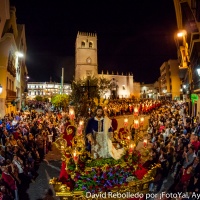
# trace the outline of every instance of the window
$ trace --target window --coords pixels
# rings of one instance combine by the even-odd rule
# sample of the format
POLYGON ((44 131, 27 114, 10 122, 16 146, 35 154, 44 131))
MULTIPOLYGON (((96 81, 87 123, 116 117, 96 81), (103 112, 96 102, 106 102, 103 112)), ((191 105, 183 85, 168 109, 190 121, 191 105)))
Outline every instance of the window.
POLYGON ((8 89, 9 81, 8 76, 7 78, 6 89, 8 89))
POLYGON ((93 43, 91 42, 89 42, 89 48, 92 48, 93 47, 93 43))
POLYGON ((11 90, 11 80, 9 78, 9 90, 11 90))
POLYGON ((82 48, 85 47, 85 42, 83 41, 82 40, 81 45, 82 48))

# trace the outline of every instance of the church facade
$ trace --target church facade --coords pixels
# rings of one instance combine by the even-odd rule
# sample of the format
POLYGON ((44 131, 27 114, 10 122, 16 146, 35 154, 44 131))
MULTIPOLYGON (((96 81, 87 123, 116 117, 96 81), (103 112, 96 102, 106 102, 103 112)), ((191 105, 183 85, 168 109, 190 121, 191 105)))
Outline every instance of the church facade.
POLYGON ((88 76, 92 77, 93 76, 99 78, 99 77, 103 77, 110 81, 111 86, 109 91, 107 92, 103 98, 129 98, 133 95, 134 89, 134 85, 133 74, 122 75, 124 74, 119 75, 118 73, 114 74, 113 71, 110 75, 107 71, 107 73, 98 73, 98 58, 97 51, 98 53, 97 42, 97 34, 95 33, 78 32, 75 45, 75 80, 84 79, 88 77, 88 76))

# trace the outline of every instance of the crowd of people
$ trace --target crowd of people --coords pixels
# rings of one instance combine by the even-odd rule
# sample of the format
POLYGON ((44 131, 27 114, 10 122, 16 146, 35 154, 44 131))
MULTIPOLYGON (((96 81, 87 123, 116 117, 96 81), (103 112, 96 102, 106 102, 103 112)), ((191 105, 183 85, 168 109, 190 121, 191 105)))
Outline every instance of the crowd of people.
MULTIPOLYGON (((130 99, 109 100, 105 108, 109 117, 127 114, 132 114, 136 106, 139 114, 150 114, 148 131, 149 136, 150 152, 151 158, 143 164, 145 168, 150 168, 152 164, 160 163, 161 167, 157 172, 156 176, 150 187, 150 191, 158 193, 163 191, 178 192, 199 192, 200 188, 200 143, 199 139, 200 135, 200 120, 197 116, 192 118, 189 116, 187 104, 182 102, 172 101, 165 102, 149 100, 142 101, 135 103, 130 99)), ((65 131, 65 126, 68 122, 67 114, 63 112, 62 113, 56 112, 48 112, 41 113, 33 112, 29 113, 23 112, 12 113, 12 115, 7 115, 2 119, 0 119, 0 139, 1 143, 0 164, 1 173, 0 186, 0 199, 16 199, 16 192, 21 200, 22 197, 29 186, 29 183, 34 182, 38 175, 37 173, 40 163, 44 160, 46 152, 51 151, 52 144, 60 133, 65 131)))
POLYGON ((46 153, 51 150, 51 144, 59 133, 59 127, 58 129, 59 120, 61 119, 59 115, 55 115, 52 113, 48 114, 34 112, 27 115, 22 112, 18 112, 18 113, 10 115, 6 115, 3 119, 0 119, 0 139, 1 143, 0 164, 1 173, 0 186, 0 199, 25 199, 26 191, 28 188, 30 183, 35 181, 36 177, 38 176, 37 171, 41 162, 42 162, 44 158, 46 153))
POLYGON ((151 113, 154 109, 160 106, 160 101, 158 100, 145 99, 138 102, 133 99, 116 99, 112 100, 113 99, 109 100, 105 108, 108 114, 108 116, 116 116, 132 114, 134 112, 134 108, 137 108, 140 115, 141 114, 147 114, 151 113))
MULTIPOLYGON (((174 193, 183 192, 188 192, 188 197, 194 192, 199 193, 200 191, 200 141, 199 142, 200 134, 200 121, 198 116, 193 117, 189 116, 187 103, 173 102, 168 102, 164 105, 163 105, 158 109, 153 111, 150 116, 148 131, 151 146, 150 150, 151 154, 151 158, 143 165, 150 168, 151 164, 161 163, 161 168, 157 172, 157 174, 152 184, 151 183, 150 191, 155 193, 168 192, 174 193)), ((189 199, 193 199, 192 197, 189 199)))

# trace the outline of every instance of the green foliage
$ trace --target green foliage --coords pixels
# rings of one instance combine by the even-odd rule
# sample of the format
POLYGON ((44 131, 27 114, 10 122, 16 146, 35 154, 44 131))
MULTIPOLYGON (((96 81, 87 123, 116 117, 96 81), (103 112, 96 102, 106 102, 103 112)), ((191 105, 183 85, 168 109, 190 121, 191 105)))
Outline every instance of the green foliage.
POLYGON ((112 158, 108 158, 104 159, 100 159, 92 160, 92 162, 88 163, 86 163, 86 167, 102 167, 106 164, 108 164, 110 166, 114 166, 118 164, 120 164, 124 162, 123 159, 116 160, 112 158))
POLYGON ((101 94, 98 94, 102 97, 104 97, 104 96, 110 89, 110 80, 107 79, 102 76, 102 77, 99 78, 99 85, 98 83, 99 87, 99 93, 101 94))
POLYGON ((74 111, 77 113, 81 115, 82 116, 87 116, 90 108, 90 111, 94 110, 98 103, 100 98, 100 96, 102 96, 108 91, 109 87, 109 81, 106 79, 102 77, 98 79, 99 78, 93 77, 89 77, 82 80, 80 79, 77 81, 73 81, 72 86, 72 92, 70 98, 74 105, 76 110, 74 111), (96 100, 96 104, 95 102, 96 100))
POLYGON ((49 98, 48 97, 44 97, 43 100, 45 102, 49 102, 49 98))
POLYGON ((54 96, 53 96, 51 100, 52 104, 56 107, 63 108, 61 109, 66 110, 69 104, 69 95, 65 94, 58 94, 54 96))
POLYGON ((38 95, 35 97, 36 102, 37 101, 43 101, 43 97, 38 95))

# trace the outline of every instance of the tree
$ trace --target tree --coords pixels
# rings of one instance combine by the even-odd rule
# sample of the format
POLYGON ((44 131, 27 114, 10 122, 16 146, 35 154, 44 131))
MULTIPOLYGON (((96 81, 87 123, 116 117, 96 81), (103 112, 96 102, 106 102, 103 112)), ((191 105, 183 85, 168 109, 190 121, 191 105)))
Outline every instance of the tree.
POLYGON ((63 94, 58 94, 54 96, 53 96, 51 100, 52 103, 54 107, 58 108, 62 108, 62 110, 66 111, 68 106, 69 106, 69 95, 63 94))
POLYGON ((43 97, 38 95, 35 97, 36 102, 37 101, 42 101, 43 99, 43 97))
POLYGON ((107 79, 102 76, 102 77, 99 78, 99 85, 98 83, 99 89, 99 93, 100 97, 103 97, 103 99, 105 95, 110 89, 110 85, 111 81, 107 79))
POLYGON ((91 112, 96 106, 96 105, 94 101, 95 98, 99 98, 98 85, 98 79, 94 77, 89 77, 84 79, 80 79, 77 81, 73 81, 72 86, 71 101, 75 107, 75 111, 78 115, 87 117, 90 111, 91 112))
POLYGON ((70 98, 71 98, 71 102, 75 107, 75 112, 81 115, 82 116, 87 116, 88 114, 88 112, 92 112, 96 107, 99 102, 100 97, 104 95, 108 90, 110 81, 102 77, 98 79, 99 78, 93 77, 88 77, 86 78, 81 80, 80 78, 78 81, 73 81, 72 86, 72 92, 70 98))

